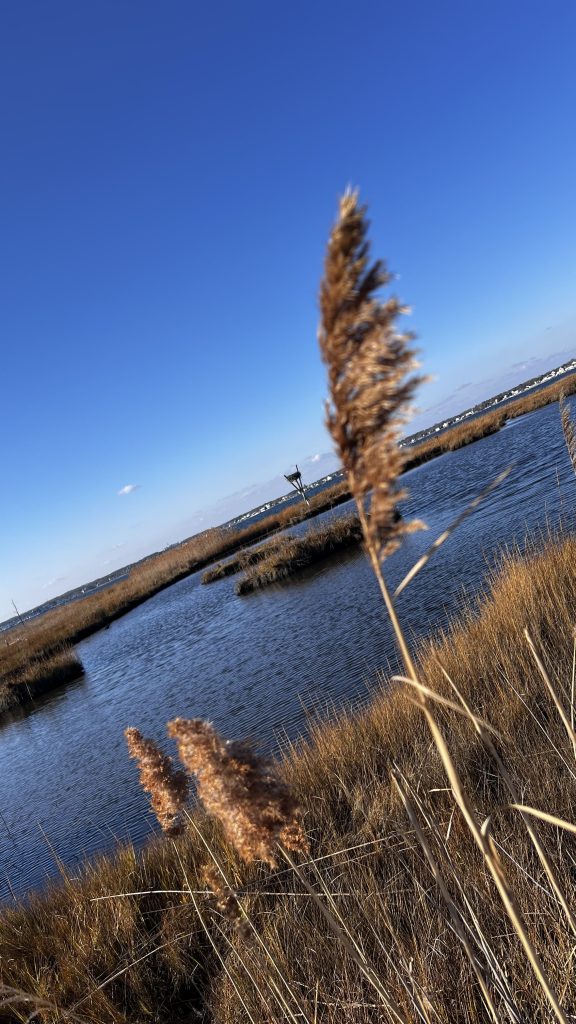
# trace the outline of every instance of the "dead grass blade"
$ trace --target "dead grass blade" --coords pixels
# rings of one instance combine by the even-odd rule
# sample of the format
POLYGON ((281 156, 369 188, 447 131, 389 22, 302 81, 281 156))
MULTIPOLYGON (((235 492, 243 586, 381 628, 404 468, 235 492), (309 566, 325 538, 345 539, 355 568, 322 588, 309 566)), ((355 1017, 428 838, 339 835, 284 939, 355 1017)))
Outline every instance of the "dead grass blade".
POLYGON ((470 503, 464 510, 452 523, 433 543, 409 571, 396 589, 393 596, 395 600, 421 570, 426 565, 441 546, 448 540, 451 535, 480 504, 484 499, 506 479, 514 467, 511 465, 503 471, 476 497, 470 503))
POLYGON ((499 1024, 499 1019, 485 978, 477 957, 470 943, 459 912, 448 890, 441 872, 423 832, 415 810, 408 795, 406 782, 398 772, 394 771, 391 776, 395 786, 401 798, 412 826, 418 839, 437 885, 447 907, 454 930, 463 946, 469 961, 480 986, 486 1006, 494 1024, 499 1024))
MULTIPOLYGON (((559 817, 527 805, 519 803, 511 803, 500 809, 503 810, 510 809, 519 811, 520 813, 530 815, 547 823, 563 829, 573 834, 576 834, 576 824, 567 821, 559 817)), ((492 814, 486 821, 488 822, 493 816, 492 814)))
POLYGON ((299 879, 301 883, 314 899, 317 907, 325 919, 332 931, 366 979, 379 995, 383 1004, 397 1024, 410 1024, 399 1007, 386 991, 379 977, 366 960, 360 948, 354 938, 350 938, 347 931, 322 901, 297 864, 285 848, 279 847, 280 852, 299 879))
POLYGON ((393 681, 401 682, 415 689, 421 694, 438 704, 448 708, 464 718, 471 720, 477 730, 484 730, 502 740, 504 739, 499 732, 485 720, 477 717, 466 705, 464 709, 452 701, 421 683, 407 676, 396 675, 392 677, 393 681))
POLYGON ((524 633, 532 654, 541 676, 561 718, 563 724, 573 749, 576 747, 576 734, 566 713, 555 688, 552 683, 543 663, 537 651, 534 643, 527 628, 524 633))
MULTIPOLYGON (((481 720, 477 719, 465 698, 444 668, 440 665, 442 673, 458 697, 475 728, 481 740, 496 764, 503 782, 514 802, 519 803, 519 799, 516 787, 510 775, 489 736, 485 733, 481 720)), ((529 836, 554 892, 562 908, 572 932, 576 937, 576 919, 573 914, 558 880, 557 875, 537 833, 526 818, 522 816, 529 836)))

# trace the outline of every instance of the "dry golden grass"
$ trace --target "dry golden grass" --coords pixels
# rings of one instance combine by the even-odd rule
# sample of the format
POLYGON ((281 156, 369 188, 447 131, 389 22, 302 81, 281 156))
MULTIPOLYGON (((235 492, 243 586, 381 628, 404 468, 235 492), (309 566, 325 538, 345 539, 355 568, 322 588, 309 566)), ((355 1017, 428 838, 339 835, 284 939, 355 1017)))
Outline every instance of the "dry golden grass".
POLYGON ((183 832, 183 810, 189 791, 188 780, 185 772, 175 769, 173 762, 154 742, 144 737, 136 727, 129 727, 124 731, 129 755, 137 761, 140 774, 140 784, 149 795, 152 808, 163 831, 167 834, 175 836, 183 832))
POLYGON ((339 202, 339 213, 328 242, 320 291, 319 347, 328 372, 329 390, 326 423, 347 476, 369 550, 380 558, 394 550, 406 534, 422 525, 395 516, 397 502, 404 494, 398 487, 398 479, 404 467, 404 454, 399 445, 402 429, 409 418, 410 403, 420 380, 413 372, 418 366, 411 344, 414 335, 403 330, 402 316, 410 311, 393 296, 381 301, 377 293, 393 279, 380 259, 371 263, 366 207, 360 205, 357 192, 348 189, 339 202))
POLYGON ((214 566, 206 570, 203 574, 201 580, 203 584, 211 583, 248 569, 267 557, 275 549, 283 546, 286 538, 283 533, 257 546, 245 548, 231 558, 223 562, 219 562, 214 566))
MULTIPOLYGON (((323 291, 323 350, 332 371, 331 421, 363 520, 365 498, 371 499, 372 521, 363 523, 366 543, 403 657, 406 677, 387 683, 364 711, 312 726, 312 735, 271 772, 243 747, 225 742, 204 722, 171 722, 185 765, 199 776, 201 796, 220 824, 193 810, 185 835, 156 841, 138 857, 130 847, 85 868, 81 880, 70 880, 0 916, 0 992, 4 992, 3 1020, 50 1022, 75 1019, 101 1024, 177 1024, 194 1019, 223 1024, 415 1022, 544 1024, 576 1018, 576 905, 573 895, 576 866, 576 734, 574 730, 576 679, 576 537, 550 538, 542 551, 504 557, 486 595, 416 653, 409 651, 382 573, 380 558, 401 536, 390 516, 402 459, 392 450, 403 405, 414 385, 402 381, 413 357, 394 327, 398 304, 383 304, 372 294, 383 281, 380 264, 368 268, 362 210, 347 203, 333 235, 323 291), (287 849, 298 849, 305 858, 295 863, 287 849)), ((198 550, 149 561, 124 590, 102 594, 101 616, 121 614, 118 593, 133 603, 198 565, 198 550)), ((149 792, 164 786, 157 808, 165 817, 168 761, 131 732, 149 792)), ((499 428, 502 413, 493 413, 431 443, 421 460, 499 428)), ((551 390, 517 402, 515 416, 554 399, 551 390)), ((199 558, 214 558, 216 538, 199 558)))
MULTIPOLYGON (((341 482, 310 498, 310 508, 303 503, 287 508, 245 528, 233 538, 221 529, 209 530, 191 538, 172 550, 154 555, 133 568, 129 578, 114 585, 102 592, 47 613, 0 638, 0 697, 3 709, 29 700, 29 692, 19 683, 34 680, 37 695, 76 676, 83 670, 77 657, 67 675, 60 672, 61 651, 96 632, 171 584, 213 562, 309 518, 350 499, 349 483, 341 482)), ((429 439, 406 453, 404 468, 409 469, 448 451, 457 449, 499 429, 504 422, 558 400, 562 393, 569 394, 576 392, 576 373, 563 381, 551 384, 537 393, 515 400, 502 412, 495 411, 444 432, 436 438, 429 439)), ((217 565, 215 578, 229 573, 217 565)))
POLYGON ((329 557, 337 551, 360 544, 362 537, 362 531, 358 516, 353 512, 314 529, 309 529, 303 536, 297 537, 286 536, 259 549, 259 557, 245 566, 243 575, 237 582, 235 588, 236 593, 241 595, 286 579, 296 574, 303 569, 329 557))
MULTIPOLYGON (((39 693, 65 680, 60 668, 62 650, 93 634, 145 601, 156 593, 216 560, 307 518, 312 518, 348 499, 347 486, 340 483, 311 498, 309 507, 303 503, 283 510, 234 534, 220 528, 208 530, 167 551, 154 555, 134 566, 128 579, 119 582, 98 593, 53 610, 0 637, 0 692, 3 709, 30 699, 25 685, 34 679, 39 693)), ((83 670, 77 658, 75 676, 83 670)))
POLYGON ((196 779, 198 797, 208 813, 218 820, 226 840, 247 865, 261 860, 274 869, 277 865, 279 841, 289 850, 310 853, 301 825, 301 810, 290 788, 280 777, 273 764, 260 758, 248 743, 223 739, 209 722, 199 719, 176 718, 167 724, 168 735, 177 740, 179 758, 189 774, 196 779))
POLYGON ((404 468, 408 470, 446 452, 455 450, 500 430, 507 421, 537 410, 559 400, 563 394, 568 395, 576 393, 576 372, 559 381, 550 383, 536 392, 514 399, 503 409, 494 409, 471 420, 447 429, 409 449, 404 468))
POLYGON ((57 687, 80 677, 84 670, 80 660, 73 648, 64 643, 45 651, 41 649, 30 656, 26 650, 17 671, 13 673, 0 673, 0 713, 16 705, 25 703, 57 687))
POLYGON ((570 409, 566 399, 566 394, 563 390, 559 403, 561 422, 566 446, 573 468, 576 474, 576 428, 570 413, 570 409))
MULTIPOLYGON (((334 937, 298 875, 242 866, 217 827, 195 813, 187 834, 173 842, 159 840, 139 856, 129 849, 87 868, 83 881, 60 884, 44 897, 33 897, 28 908, 5 911, 0 918, 1 981, 71 1009, 73 1005, 90 1022, 188 1021, 194 1009, 222 1024, 252 1019, 260 1024, 290 1018, 271 992, 270 977, 277 969, 305 1007, 307 1020, 350 1021, 392 1020, 353 960, 334 937), (209 858, 205 839, 263 940, 247 942, 212 906, 202 873, 209 858), (160 889, 160 893, 91 901, 95 897, 160 889)), ((422 1020, 414 1005, 428 1007, 430 1021, 473 1022, 488 1020, 476 978, 391 775, 395 773, 408 796, 460 919, 465 921, 473 951, 495 995, 500 1020, 547 1021, 551 1018, 483 863, 455 806, 422 716, 405 688, 384 689, 362 714, 341 714, 334 723, 315 726, 310 740, 280 766, 302 807, 315 862, 299 870, 315 888, 325 885, 337 911, 406 1021, 422 1020)), ((566 537, 523 559, 507 557, 491 582, 489 595, 417 654, 421 681, 449 700, 455 696, 442 670, 449 674, 474 712, 497 728, 496 749, 523 800, 572 821, 576 799, 576 767, 573 746, 548 695, 523 634, 526 625, 538 645, 554 685, 570 709, 576 594, 576 538, 566 537)), ((447 708, 438 715, 479 820, 492 813, 494 835, 531 933, 569 1014, 576 1010, 574 937, 552 892, 518 812, 504 810, 511 799, 502 774, 468 719, 447 708)), ((574 837, 547 824, 538 828, 573 912, 574 837)), ((41 1021, 64 1019, 43 1012, 41 1021)))
POLYGON ((236 592, 242 594, 289 577, 309 565, 328 557, 337 550, 359 543, 363 537, 358 517, 352 513, 325 523, 319 528, 311 528, 303 535, 296 537, 283 533, 258 546, 246 549, 227 561, 218 564, 205 572, 202 577, 202 583, 207 584, 241 572, 245 574, 236 586, 236 592))

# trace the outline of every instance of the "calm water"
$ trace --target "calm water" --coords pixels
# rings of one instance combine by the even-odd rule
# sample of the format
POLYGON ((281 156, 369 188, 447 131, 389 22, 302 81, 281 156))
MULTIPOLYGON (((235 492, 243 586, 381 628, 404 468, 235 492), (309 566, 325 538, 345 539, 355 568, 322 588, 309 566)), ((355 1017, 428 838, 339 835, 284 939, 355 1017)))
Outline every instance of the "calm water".
MULTIPOLYGON (((366 700, 379 668, 395 667, 395 651, 373 576, 361 551, 354 551, 311 570, 295 581, 242 598, 233 595, 234 577, 203 587, 197 574, 168 589, 78 647, 87 674, 80 682, 56 692, 27 710, 0 721, 0 894, 24 893, 57 873, 53 849, 72 873, 84 855, 108 849, 127 837, 140 844, 154 829, 134 766, 127 758, 122 730, 129 724, 164 743, 164 722, 177 715, 209 717, 227 736, 253 736, 261 750, 276 750, 286 735, 293 738, 305 732, 309 716, 344 703, 366 700)), ((401 597, 398 608, 406 628, 421 637, 447 621, 466 595, 477 593, 502 544, 523 544, 527 533, 557 525, 561 516, 570 522, 576 499, 576 482, 563 445, 557 404, 513 422, 499 433, 417 469, 405 477, 411 492, 403 510, 428 522, 429 532, 413 536, 386 565, 391 585, 399 581, 418 555, 505 465, 516 463, 511 476, 453 536, 401 597)), ((341 515, 350 507, 345 505, 327 515, 341 515)))

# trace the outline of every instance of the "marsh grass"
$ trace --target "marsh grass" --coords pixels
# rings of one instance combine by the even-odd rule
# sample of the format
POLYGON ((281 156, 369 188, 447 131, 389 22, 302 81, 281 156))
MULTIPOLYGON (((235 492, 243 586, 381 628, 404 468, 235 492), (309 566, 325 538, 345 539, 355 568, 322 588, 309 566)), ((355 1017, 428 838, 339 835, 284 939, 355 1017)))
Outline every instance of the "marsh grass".
POLYGON ((574 471, 576 474, 576 429, 570 411, 569 405, 567 401, 567 392, 563 391, 561 395, 559 404, 561 423, 567 450, 574 471))
POLYGON ((358 516, 352 513, 326 522, 317 528, 309 528, 305 534, 295 537, 284 533, 256 547, 247 549, 227 561, 218 564, 203 574, 202 583, 207 584, 243 572, 243 576, 236 585, 236 593, 242 594, 290 577, 302 569, 326 558, 340 549, 357 544, 363 539, 358 516))
POLYGON ((13 670, 0 675, 0 713, 39 697, 57 687, 79 678, 85 670, 77 654, 73 648, 64 643, 53 648, 41 649, 26 657, 13 670))
MULTIPOLYGON (((542 550, 503 555, 481 598, 461 611, 439 636, 410 650, 380 564, 410 526, 391 517, 403 461, 393 446, 415 382, 403 378, 414 366, 409 337, 395 330, 402 309, 395 299, 382 304, 373 292, 388 279, 381 264, 369 267, 364 212, 347 192, 330 243, 323 290, 321 343, 333 383, 329 423, 349 475, 366 544, 404 663, 404 676, 386 681, 367 709, 311 725, 311 734, 269 774, 252 754, 222 740, 206 722, 176 720, 170 726, 186 766, 198 775, 210 819, 198 807, 188 815, 189 830, 172 841, 158 841, 138 856, 129 847, 84 869, 83 875, 0 915, 0 958, 4 991, 33 993, 39 1001, 35 1017, 50 1023, 78 1014, 94 1024, 178 1023, 195 1019, 224 1024, 413 1022, 450 1024, 567 1022, 576 1016, 574 875, 576 871, 576 735, 574 731, 576 580, 576 537, 550 537, 542 550), (279 834, 286 809, 297 808, 300 860, 293 859, 279 834), (253 839, 265 816, 270 828, 253 839), (238 913, 224 912, 231 899, 238 913)), ((29 1001, 6 1003, 6 1020, 29 1020, 29 1001)))
POLYGON ((484 437, 498 432, 507 422, 542 408, 559 400, 563 395, 567 396, 576 392, 576 374, 570 374, 561 381, 553 382, 537 391, 512 400, 502 409, 495 409, 480 415, 466 422, 440 432, 436 435, 405 450, 405 472, 448 451, 454 451, 484 437))
POLYGON ((259 557, 244 568, 244 573, 235 586, 235 592, 239 595, 243 595, 263 587, 288 579, 309 566, 324 560, 339 551, 360 544, 362 540, 362 530, 358 516, 354 512, 335 519, 315 529, 309 529, 303 536, 297 537, 285 536, 278 542, 267 545, 260 549, 259 557))
MULTIPOLYGON (((133 567, 128 579, 113 585, 103 591, 49 612, 0 637, 0 697, 3 709, 26 702, 34 692, 37 696, 83 672, 77 656, 69 655, 69 670, 62 670, 62 649, 68 648, 108 625, 161 590, 212 563, 238 551, 240 560, 244 559, 244 551, 261 540, 349 500, 350 490, 347 482, 343 481, 310 498, 310 508, 302 504, 287 508, 245 528, 233 537, 222 529, 209 530, 191 538, 175 548, 152 556, 133 567), (21 682, 32 686, 29 691, 21 682)), ((459 425, 404 451, 404 467, 406 471, 447 452, 471 443, 500 429, 505 421, 535 410, 576 391, 576 373, 535 393, 511 402, 504 412, 493 411, 464 424, 459 425)), ((214 579, 236 570, 230 563, 230 570, 220 565, 214 568, 214 579)))
POLYGON ((280 535, 269 540, 261 545, 245 549, 226 561, 218 563, 204 572, 201 579, 202 584, 211 583, 246 570, 268 557, 272 551, 285 543, 285 535, 280 535))
MULTIPOLYGON (((248 1020, 244 1004, 257 1024, 287 1018, 269 993, 270 956, 305 1004, 307 1020, 381 1021, 383 1006, 360 971, 333 936, 303 884, 293 872, 244 866, 215 824, 196 811, 187 833, 174 841, 158 840, 139 855, 129 847, 85 867, 80 881, 63 881, 44 896, 32 896, 28 907, 5 910, 0 918, 1 981, 71 1008, 95 1024, 188 1021, 193 1010, 223 1024, 248 1020), (266 945, 243 940, 214 907, 203 875, 207 858, 205 839, 266 945), (133 891, 146 895, 99 899, 133 891)), ((287 755, 279 771, 297 795, 313 856, 299 869, 342 919, 408 1021, 427 1020, 414 1005, 428 1006, 429 1021, 474 1022, 489 1020, 477 979, 394 780, 410 802, 498 1009, 499 1021, 548 1022, 548 1010, 475 846, 454 803, 422 716, 407 688, 383 681, 382 691, 365 710, 313 725, 310 739, 287 755)), ((523 800, 572 821, 576 797, 576 766, 573 749, 522 633, 527 624, 555 686, 569 709, 576 611, 576 538, 549 539, 544 551, 521 558, 508 554, 492 575, 485 598, 471 605, 439 636, 416 651, 420 681, 448 701, 456 700, 446 672, 476 715, 498 730, 493 744, 523 800)), ((480 821, 493 814, 493 835, 529 928, 568 1012, 576 1012, 574 939, 518 812, 503 810, 511 799, 498 767, 468 718, 446 707, 437 711, 455 762, 480 821)), ((576 838, 548 825, 538 829, 572 910, 576 838)))
POLYGON ((155 594, 209 564, 290 526, 317 515, 350 498, 347 486, 339 483, 310 499, 310 508, 304 505, 286 508, 233 534, 223 528, 208 530, 189 539, 176 547, 145 559, 133 567, 129 577, 98 593, 52 610, 0 636, 0 690, 4 709, 29 699, 25 684, 33 679, 38 694, 65 680, 59 672, 61 652, 110 624, 155 594))

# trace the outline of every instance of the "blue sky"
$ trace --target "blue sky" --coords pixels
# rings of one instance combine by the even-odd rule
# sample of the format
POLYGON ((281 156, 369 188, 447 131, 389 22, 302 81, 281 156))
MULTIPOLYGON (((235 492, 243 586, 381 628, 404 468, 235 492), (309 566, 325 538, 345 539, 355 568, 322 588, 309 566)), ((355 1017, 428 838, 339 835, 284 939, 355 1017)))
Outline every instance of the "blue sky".
POLYGON ((12 598, 24 609, 186 535, 217 517, 217 510, 241 511, 244 491, 331 447, 322 423, 325 376, 316 347, 317 294, 325 242, 342 188, 352 182, 369 204, 374 249, 399 276, 398 291, 412 305, 425 369, 436 378, 421 394, 421 425, 473 385, 491 394, 512 364, 528 367, 575 348, 576 8, 572 0, 369 3, 313 2, 160 3, 101 0, 97 3, 26 1, 4 6, 0 39, 2 263, 0 273, 2 472, 2 535, 0 539, 0 619, 12 615, 12 598))

